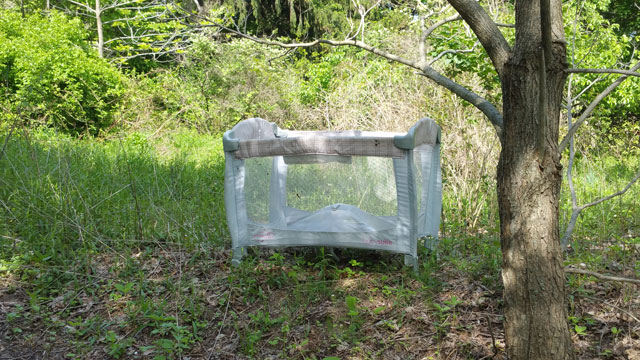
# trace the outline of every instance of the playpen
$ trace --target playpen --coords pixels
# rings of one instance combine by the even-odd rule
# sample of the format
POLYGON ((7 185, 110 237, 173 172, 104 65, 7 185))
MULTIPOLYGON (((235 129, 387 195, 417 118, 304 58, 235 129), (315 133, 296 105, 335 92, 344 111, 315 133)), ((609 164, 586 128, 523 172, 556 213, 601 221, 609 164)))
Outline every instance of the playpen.
POLYGON ((434 249, 437 244, 442 202, 442 186, 440 164, 440 128, 433 120, 425 118, 420 120, 406 133, 354 131, 286 131, 258 117, 242 121, 224 134, 223 143, 225 154, 225 205, 232 242, 233 263, 238 265, 248 246, 284 247, 293 246, 318 246, 354 248, 389 251, 405 255, 405 263, 417 269, 418 247, 422 239, 427 249, 434 249))

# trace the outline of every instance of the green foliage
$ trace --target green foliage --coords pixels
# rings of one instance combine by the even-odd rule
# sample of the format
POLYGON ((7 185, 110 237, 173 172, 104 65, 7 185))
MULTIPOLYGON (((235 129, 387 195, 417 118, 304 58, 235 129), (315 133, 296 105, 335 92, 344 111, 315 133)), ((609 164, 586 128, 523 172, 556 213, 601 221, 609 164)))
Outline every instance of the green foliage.
MULTIPOLYGON (((104 43, 103 49, 105 57, 122 67, 133 69, 139 72, 148 72, 159 67, 176 64, 180 55, 188 45, 192 28, 198 23, 193 21, 196 10, 193 1, 143 0, 132 1, 114 0, 100 0, 100 17, 104 43)), ((88 30, 88 38, 95 47, 98 41, 98 34, 96 14, 96 3, 92 1, 69 2, 64 0, 50 0, 53 8, 63 10, 68 16, 73 16, 83 22, 84 28, 88 30)))
MULTIPOLYGON (((638 205, 638 184, 636 183, 623 195, 582 211, 578 220, 576 230, 573 235, 572 249, 583 262, 595 267, 607 266, 610 261, 620 262, 626 264, 632 260, 633 248, 636 237, 632 236, 640 223, 640 217, 637 211, 638 205), (596 246, 601 249, 603 240, 607 243, 607 251, 594 252, 591 247, 596 246)), ((619 145, 611 144, 609 149, 598 155, 601 144, 597 144, 591 149, 582 150, 587 154, 576 158, 573 173, 577 199, 579 205, 591 202, 614 193, 624 188, 638 170, 640 164, 638 160, 640 151, 637 147, 630 147, 621 140, 619 145)), ((562 223, 566 223, 570 217, 571 211, 570 194, 568 189, 564 189, 560 212, 562 223)))
POLYGON ((619 25, 619 33, 629 35, 634 35, 637 37, 633 42, 637 44, 640 38, 638 31, 640 28, 640 10, 636 1, 632 0, 610 0, 608 1, 601 1, 604 5, 599 9, 602 15, 608 20, 619 25))
POLYGON ((323 56, 317 53, 314 53, 311 60, 304 58, 299 59, 295 64, 303 73, 303 78, 306 80, 302 84, 299 95, 302 104, 311 105, 315 105, 325 100, 330 92, 334 89, 335 83, 339 78, 336 73, 338 67, 345 59, 346 51, 343 49, 336 49, 323 56))
MULTIPOLYGON (((597 2, 570 1, 563 4, 564 11, 567 19, 572 19, 565 23, 566 36, 569 43, 567 50, 570 67, 595 68, 624 68, 630 64, 636 63, 640 58, 635 50, 636 45, 639 39, 638 34, 624 32, 618 23, 612 22, 608 19, 620 20, 613 17, 603 16, 609 7, 614 7, 613 2, 605 0, 597 2)), ((591 124, 602 130, 602 133, 616 133, 623 124, 633 123, 638 124, 640 120, 640 100, 637 95, 640 90, 640 80, 636 77, 631 77, 624 82, 612 93, 605 98, 595 110, 591 124)), ((585 93, 574 104, 573 113, 578 115, 618 76, 599 76, 595 74, 586 74, 582 75, 573 75, 570 79, 573 97, 584 89, 585 93)))
POLYGON ((481 79, 483 87, 485 91, 492 91, 500 88, 500 82, 498 77, 489 58, 475 37, 465 25, 464 23, 458 22, 451 22, 441 27, 438 32, 433 38, 431 42, 432 48, 427 54, 432 58, 441 57, 437 63, 444 71, 448 75, 454 78, 458 77, 461 73, 472 73, 477 75, 481 79), (444 52, 451 49, 458 50, 463 50, 466 52, 454 52, 450 54, 444 52))
POLYGON ((259 0, 245 1, 228 0, 220 2, 219 9, 223 10, 220 15, 233 27, 238 26, 250 33, 257 35, 271 35, 284 36, 292 38, 316 38, 322 36, 339 36, 348 30, 349 25, 346 18, 347 12, 352 10, 353 4, 349 1, 343 0, 339 1, 319 0, 259 0))
MULTIPOLYGON (((164 63, 176 64, 179 56, 185 52, 190 36, 189 26, 185 20, 191 15, 190 8, 191 2, 177 1, 140 0, 135 2, 133 6, 124 1, 125 6, 116 6, 104 12, 102 16, 106 50, 105 57, 112 58, 122 66, 145 72, 164 65, 164 63)), ((106 0, 101 7, 108 7, 111 2, 106 0)), ((88 24, 92 29, 95 25, 95 20, 88 24)), ((97 39, 97 32, 93 31, 92 38, 97 39)))
MULTIPOLYGON (((47 16, 31 15, 23 20, 18 13, 8 11, 0 11, 0 91, 6 96, 14 114, 20 114, 29 119, 24 122, 42 123, 72 133, 86 133, 95 134, 113 123, 113 113, 118 107, 125 80, 118 70, 104 60, 97 57, 96 52, 86 42, 86 34, 79 20, 69 19, 60 13, 54 12, 47 16)), ((5 120, 12 117, 5 115, 5 120)))
POLYGON ((346 296, 345 300, 348 312, 347 313, 349 319, 348 322, 348 327, 346 331, 345 336, 349 341, 356 344, 361 337, 359 331, 363 324, 364 320, 361 315, 361 311, 357 305, 358 303, 358 298, 353 296, 346 296))
POLYGON ((120 116, 128 121, 158 127, 171 128, 181 124, 209 133, 220 133, 229 129, 238 122, 249 117, 261 117, 289 125, 297 122, 300 114, 295 110, 299 103, 295 96, 296 85, 293 71, 282 66, 284 51, 276 48, 267 48, 246 40, 240 40, 219 44, 204 37, 194 37, 192 46, 184 56, 184 60, 179 66, 172 69, 159 70, 152 76, 137 76, 132 86, 127 92, 126 103, 120 116))

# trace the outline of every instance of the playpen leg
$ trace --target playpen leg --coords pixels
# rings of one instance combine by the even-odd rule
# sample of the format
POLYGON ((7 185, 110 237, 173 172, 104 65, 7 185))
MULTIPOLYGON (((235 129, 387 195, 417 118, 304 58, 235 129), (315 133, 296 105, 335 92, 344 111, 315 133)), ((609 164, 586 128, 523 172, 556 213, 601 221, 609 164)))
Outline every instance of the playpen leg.
POLYGON ((413 268, 414 272, 418 273, 418 258, 411 255, 405 255, 404 261, 406 266, 413 266, 413 268))
POLYGON ((245 249, 244 247, 238 247, 232 249, 233 256, 232 259, 232 265, 235 266, 239 266, 241 262, 245 249))

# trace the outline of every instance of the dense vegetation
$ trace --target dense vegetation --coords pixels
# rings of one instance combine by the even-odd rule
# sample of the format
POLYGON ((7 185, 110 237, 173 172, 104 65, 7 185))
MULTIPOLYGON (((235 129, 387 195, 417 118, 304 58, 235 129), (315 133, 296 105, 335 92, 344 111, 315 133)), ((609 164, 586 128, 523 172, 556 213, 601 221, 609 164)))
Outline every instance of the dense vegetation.
MULTIPOLYGON (((479 111, 403 67, 358 49, 321 47, 293 50, 265 46, 229 35, 211 24, 220 23, 258 35, 304 41, 321 35, 344 39, 361 21, 351 2, 315 0, 247 1, 176 2, 169 15, 154 17, 162 3, 144 0, 147 14, 128 23, 142 36, 133 42, 119 36, 134 12, 120 6, 105 15, 106 58, 98 57, 95 16, 76 16, 78 9, 53 0, 49 12, 41 2, 1 3, 0 18, 0 297, 0 355, 7 357, 84 358, 390 358, 399 357, 478 358, 502 352, 500 250, 494 171, 500 145, 479 111), (223 200, 223 162, 220 134, 244 118, 257 116, 276 122, 282 127, 299 129, 352 128, 404 131, 423 115, 436 119, 443 129, 444 208, 441 245, 437 253, 424 257, 419 275, 404 269, 398 256, 366 252, 317 250, 257 251, 238 268, 231 268, 223 200), (181 35, 166 52, 156 47, 171 31, 181 35)), ((586 203, 624 188, 640 166, 640 81, 630 79, 605 101, 576 138, 577 153, 573 173, 579 203, 586 203)), ((640 345, 638 287, 627 283, 601 283, 588 276, 569 275, 570 317, 575 343, 582 358, 633 357, 640 345)), ((625 195, 583 211, 566 256, 566 264, 632 278, 640 278, 640 192, 636 184, 625 195)), ((602 68, 638 62, 638 13, 630 2, 566 1, 566 38, 584 46, 568 47, 571 66, 602 68)), ((442 71, 490 99, 499 99, 500 86, 485 56, 463 24, 455 21, 440 28, 429 52, 434 55, 448 48, 473 48, 474 52, 445 54, 438 65, 442 71)), ((418 14, 438 2, 389 1, 369 12, 366 29, 367 43, 411 55, 418 14)), ((571 109, 574 118, 611 82, 611 76, 573 75, 570 81, 573 96, 582 93, 571 109)), ((502 22, 511 22, 508 2, 489 2, 502 22)), ((570 193, 565 185, 560 220, 565 226, 571 214, 570 193)), ((514 37, 512 29, 504 27, 505 36, 514 37)))

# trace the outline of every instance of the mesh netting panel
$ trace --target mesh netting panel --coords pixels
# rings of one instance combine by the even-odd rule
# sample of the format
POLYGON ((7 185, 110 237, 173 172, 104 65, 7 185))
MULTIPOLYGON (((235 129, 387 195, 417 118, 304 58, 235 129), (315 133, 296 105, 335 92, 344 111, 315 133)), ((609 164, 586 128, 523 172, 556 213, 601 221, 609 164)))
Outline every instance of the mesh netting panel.
POLYGON ((397 216, 397 198, 393 165, 393 160, 389 158, 373 157, 339 157, 339 161, 316 164, 289 164, 287 172, 287 186, 286 201, 288 206, 301 210, 313 212, 334 204, 346 204, 355 206, 370 214, 378 216, 397 216))
POLYGON ((422 200, 421 202, 422 197, 424 182, 422 167, 420 166, 421 162, 422 153, 419 151, 413 151, 414 159, 414 176, 416 184, 416 188, 415 189, 416 193, 417 205, 417 210, 419 214, 422 206, 422 200))
POLYGON ((268 157, 262 158, 253 158, 245 160, 245 199, 248 219, 254 222, 267 224, 269 221, 269 194, 272 166, 273 158, 268 157))
POLYGON ((268 224, 274 220, 274 214, 270 214, 270 202, 278 201, 279 195, 273 193, 272 176, 279 176, 286 183, 285 192, 282 197, 287 207, 310 212, 315 212, 332 205, 339 204, 352 205, 372 215, 379 216, 397 216, 397 197, 393 165, 393 159, 376 157, 339 157, 331 157, 328 163, 325 158, 321 163, 315 158, 313 165, 304 163, 308 158, 285 158, 284 172, 280 166, 280 174, 274 174, 274 157, 253 158, 245 160, 245 199, 248 219, 254 223, 268 224))

